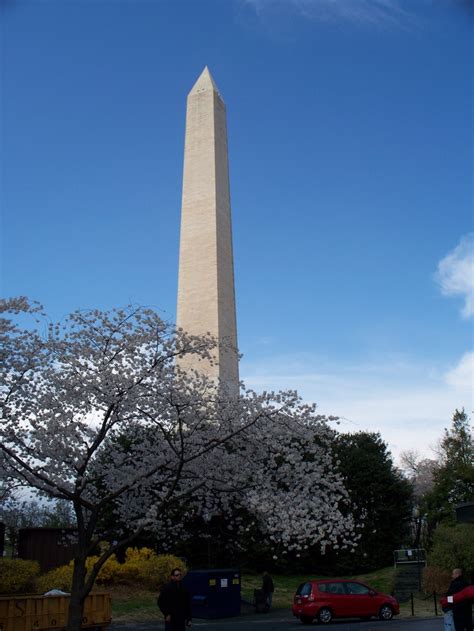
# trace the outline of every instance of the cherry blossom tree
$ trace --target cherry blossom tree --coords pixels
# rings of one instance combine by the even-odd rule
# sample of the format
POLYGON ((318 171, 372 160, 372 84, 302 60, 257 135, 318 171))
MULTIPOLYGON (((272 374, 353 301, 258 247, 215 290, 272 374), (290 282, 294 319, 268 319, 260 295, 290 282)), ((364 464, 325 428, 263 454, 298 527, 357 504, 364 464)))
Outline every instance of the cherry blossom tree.
POLYGON ((268 402, 282 406, 263 422, 249 424, 206 456, 206 478, 203 484, 184 505, 180 504, 171 507, 166 517, 155 524, 160 540, 166 542, 169 548, 186 545, 186 540, 192 540, 193 546, 211 536, 216 536, 218 541, 213 540, 212 545, 221 543, 228 549, 243 550, 242 546, 266 548, 266 552, 283 561, 287 555, 299 556, 304 549, 319 547, 323 555, 328 548, 335 551, 351 549, 359 538, 349 511, 350 500, 340 474, 336 472, 332 449, 335 433, 331 428, 326 417, 317 414, 315 406, 303 404, 294 391, 268 395, 268 402), (217 522, 222 534, 210 535, 217 522))
POLYGON ((58 324, 48 322, 40 306, 21 298, 1 302, 0 339, 2 345, 0 454, 7 474, 38 494, 72 504, 77 538, 67 631, 79 631, 84 602, 101 567, 111 555, 128 545, 145 530, 166 531, 177 508, 202 515, 205 519, 237 502, 252 512, 273 543, 288 550, 319 542, 322 547, 354 544, 353 522, 344 509, 348 498, 340 478, 330 470, 330 431, 326 420, 311 407, 303 405, 294 392, 257 394, 243 389, 240 398, 226 399, 222 390, 199 373, 180 374, 174 362, 179 355, 192 352, 208 362, 215 343, 212 339, 191 337, 164 322, 151 309, 129 308, 124 310, 75 312, 58 324), (100 541, 108 541, 92 570, 87 574, 86 561, 100 541), (121 528, 109 526, 114 521, 124 524, 121 528))

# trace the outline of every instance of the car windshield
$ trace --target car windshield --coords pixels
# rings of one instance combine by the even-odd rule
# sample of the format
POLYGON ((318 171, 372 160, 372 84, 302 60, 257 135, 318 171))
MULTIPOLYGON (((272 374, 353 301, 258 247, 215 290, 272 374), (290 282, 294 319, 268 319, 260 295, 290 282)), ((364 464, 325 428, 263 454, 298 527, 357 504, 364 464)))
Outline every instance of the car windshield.
POLYGON ((309 583, 304 583, 300 584, 297 590, 296 594, 300 596, 306 596, 311 594, 311 583, 307 582, 309 583))

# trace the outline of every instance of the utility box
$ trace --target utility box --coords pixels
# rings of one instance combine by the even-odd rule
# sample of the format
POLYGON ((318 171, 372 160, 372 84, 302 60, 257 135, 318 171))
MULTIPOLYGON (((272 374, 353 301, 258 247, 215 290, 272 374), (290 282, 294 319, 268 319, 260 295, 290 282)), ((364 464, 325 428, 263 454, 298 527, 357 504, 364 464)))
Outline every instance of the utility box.
POLYGON ((191 594, 192 610, 193 617, 208 619, 231 617, 240 615, 241 593, 241 580, 240 569, 213 569, 211 570, 196 570, 188 572, 184 578, 183 583, 191 594))
MULTIPOLYGON (((65 631, 68 616, 69 596, 9 596, 0 598, 0 631, 65 631)), ((102 593, 93 593, 86 597, 81 628, 90 631, 104 631, 111 622, 111 599, 110 594, 102 593)))
POLYGON ((456 513, 456 518, 457 522, 462 523, 474 523, 474 501, 470 501, 472 502, 467 502, 459 504, 455 507, 456 513))

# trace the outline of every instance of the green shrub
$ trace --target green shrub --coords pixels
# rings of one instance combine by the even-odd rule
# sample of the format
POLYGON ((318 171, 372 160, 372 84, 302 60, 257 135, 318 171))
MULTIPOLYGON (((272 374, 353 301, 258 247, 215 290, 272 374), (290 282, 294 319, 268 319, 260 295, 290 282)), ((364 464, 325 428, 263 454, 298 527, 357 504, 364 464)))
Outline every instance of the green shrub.
POLYGON ((34 591, 35 578, 40 574, 39 564, 35 561, 16 559, 0 558, 0 594, 5 594, 30 593, 34 591))
POLYGON ((427 594, 435 592, 438 594, 442 594, 447 591, 451 578, 451 572, 436 566, 429 566, 424 568, 422 578, 422 589, 427 594))
POLYGON ((435 530, 432 549, 428 557, 429 565, 433 565, 447 571, 459 567, 464 569, 467 575, 474 571, 474 527, 470 524, 458 524, 454 525, 441 525, 435 530))

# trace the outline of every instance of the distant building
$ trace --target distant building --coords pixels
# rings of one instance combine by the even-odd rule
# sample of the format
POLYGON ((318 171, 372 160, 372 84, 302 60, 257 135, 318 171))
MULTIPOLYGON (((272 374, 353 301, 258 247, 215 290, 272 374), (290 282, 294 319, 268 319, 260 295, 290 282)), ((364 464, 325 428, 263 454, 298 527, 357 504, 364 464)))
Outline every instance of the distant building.
POLYGON ((33 560, 39 563, 41 571, 45 572, 62 565, 66 565, 74 558, 75 550, 75 545, 70 541, 74 536, 77 530, 70 528, 41 528, 24 528, 19 530, 18 553, 18 557, 22 559, 33 560))

